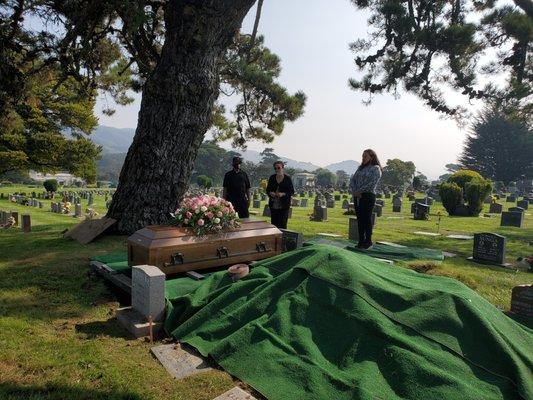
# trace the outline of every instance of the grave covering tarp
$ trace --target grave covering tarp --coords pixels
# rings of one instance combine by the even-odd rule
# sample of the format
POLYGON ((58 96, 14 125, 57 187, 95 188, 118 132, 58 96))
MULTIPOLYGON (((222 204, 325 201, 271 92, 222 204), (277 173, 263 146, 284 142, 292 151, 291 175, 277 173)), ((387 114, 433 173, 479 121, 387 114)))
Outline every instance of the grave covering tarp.
POLYGON ((444 260, 444 255, 441 250, 406 246, 399 247, 383 243, 375 243, 370 249, 358 249, 354 242, 344 239, 337 239, 333 240, 321 238, 315 238, 305 242, 304 245, 322 244, 326 244, 347 249, 347 250, 359 252, 363 253, 375 258, 397 261, 424 260, 439 261, 444 260))
POLYGON ((326 399, 461 399, 533 399, 533 331, 511 319, 464 285, 449 278, 429 276, 385 264, 365 255, 330 246, 314 245, 259 262, 245 279, 233 283, 225 272, 213 273, 194 292, 169 300, 165 328, 174 337, 197 348, 205 356, 210 355, 227 371, 250 385, 271 400, 326 399))

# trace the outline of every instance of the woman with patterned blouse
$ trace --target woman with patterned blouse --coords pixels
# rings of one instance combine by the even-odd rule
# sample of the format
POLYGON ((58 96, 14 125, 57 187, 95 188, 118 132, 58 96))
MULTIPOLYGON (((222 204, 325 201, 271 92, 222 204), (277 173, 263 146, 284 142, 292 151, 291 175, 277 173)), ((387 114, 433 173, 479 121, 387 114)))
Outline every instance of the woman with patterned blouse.
POLYGON ((382 175, 382 167, 376 154, 372 149, 368 149, 363 152, 361 164, 350 180, 350 189, 353 196, 358 225, 359 237, 358 247, 367 249, 372 246, 372 215, 376 199, 376 190, 382 175))

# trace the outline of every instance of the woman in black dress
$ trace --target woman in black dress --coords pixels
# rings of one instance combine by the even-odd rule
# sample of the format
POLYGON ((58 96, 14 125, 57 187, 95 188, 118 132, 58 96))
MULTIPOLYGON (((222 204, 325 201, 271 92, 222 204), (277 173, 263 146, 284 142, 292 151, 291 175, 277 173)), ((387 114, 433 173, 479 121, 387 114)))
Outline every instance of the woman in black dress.
POLYGON ((269 197, 269 206, 271 213, 271 223, 282 230, 287 228, 287 222, 291 205, 291 198, 294 193, 294 188, 290 176, 284 174, 284 164, 281 160, 274 163, 274 168, 276 173, 270 176, 266 190, 269 197))

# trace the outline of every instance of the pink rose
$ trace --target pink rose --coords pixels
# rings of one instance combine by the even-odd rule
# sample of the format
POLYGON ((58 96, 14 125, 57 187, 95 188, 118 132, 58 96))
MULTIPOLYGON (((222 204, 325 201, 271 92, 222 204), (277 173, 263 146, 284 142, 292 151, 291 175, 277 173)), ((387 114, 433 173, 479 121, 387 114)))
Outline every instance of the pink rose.
POLYGON ((207 212, 206 214, 207 218, 212 219, 214 215, 213 214, 212 212, 207 212))
POLYGON ((199 219, 197 222, 198 226, 204 226, 205 222, 203 219, 199 219))
POLYGON ((186 214, 186 218, 190 219, 192 217, 192 213, 189 211, 187 211, 186 214))
POLYGON ((218 211, 216 215, 218 216, 216 217, 222 217, 223 215, 222 211, 218 211))

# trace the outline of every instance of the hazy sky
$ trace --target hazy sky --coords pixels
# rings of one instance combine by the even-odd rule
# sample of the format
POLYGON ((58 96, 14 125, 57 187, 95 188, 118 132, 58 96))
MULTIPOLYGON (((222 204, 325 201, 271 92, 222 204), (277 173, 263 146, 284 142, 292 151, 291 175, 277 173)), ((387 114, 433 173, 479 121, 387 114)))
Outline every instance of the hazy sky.
MULTIPOLYGON (((350 0, 265 0, 259 32, 265 36, 266 45, 281 57, 283 70, 279 81, 292 92, 301 90, 306 93, 308 100, 304 116, 295 122, 287 125, 283 135, 267 146, 253 141, 248 148, 261 151, 264 147, 272 147, 278 155, 323 166, 332 163, 349 159, 359 160, 363 149, 371 148, 375 149, 384 164, 389 157, 413 161, 419 171, 431 178, 436 178, 445 172, 444 165, 455 161, 461 150, 466 132, 459 129, 453 121, 440 119, 438 114, 424 106, 422 102, 412 95, 404 94, 397 100, 387 94, 375 97, 370 107, 361 104, 367 95, 348 89, 348 78, 357 76, 352 54, 348 48, 349 43, 367 34, 366 16, 351 5, 350 0)), ((102 114, 103 103, 100 99, 97 109, 100 124, 116 127, 136 127, 139 101, 127 107, 118 107, 116 112, 111 118, 102 114)), ((254 7, 243 24, 243 32, 250 32, 255 14, 254 7)))

